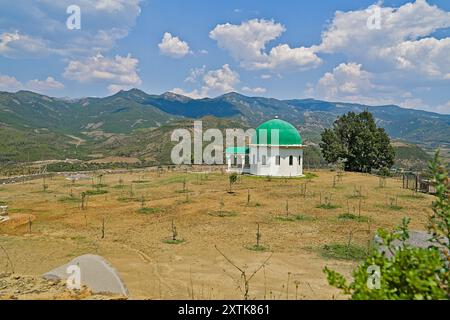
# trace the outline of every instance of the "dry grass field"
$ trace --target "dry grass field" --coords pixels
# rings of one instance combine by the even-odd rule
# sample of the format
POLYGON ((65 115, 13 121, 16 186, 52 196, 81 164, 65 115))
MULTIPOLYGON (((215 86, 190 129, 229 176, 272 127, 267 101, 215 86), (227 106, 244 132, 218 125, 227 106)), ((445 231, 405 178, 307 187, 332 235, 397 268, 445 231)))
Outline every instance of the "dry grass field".
POLYGON ((411 230, 425 230, 432 196, 414 194, 401 188, 401 181, 387 179, 383 188, 377 177, 362 174, 346 173, 337 181, 335 172, 317 171, 310 179, 272 179, 243 176, 233 187, 233 193, 229 193, 228 175, 218 173, 161 173, 143 171, 138 173, 104 175, 101 180, 96 176, 93 181, 80 181, 73 184, 62 177, 45 180, 48 187, 44 192, 42 179, 20 184, 0 186, 0 202, 9 205, 11 220, 0 224, 0 272, 11 271, 11 262, 15 273, 30 276, 37 276, 69 261, 76 256, 89 253, 101 255, 111 262, 121 275, 130 292, 131 298, 140 299, 243 299, 242 280, 239 272, 216 250, 215 246, 237 265, 242 267, 250 274, 272 255, 266 265, 251 279, 249 295, 253 299, 337 299, 342 298, 336 290, 328 285, 322 270, 326 265, 348 276, 358 262, 352 255, 338 258, 323 249, 338 244, 364 252, 378 227, 392 229, 405 216, 411 217, 411 230), (80 209, 80 193, 100 189, 87 197, 87 210, 80 209), (255 244, 258 223, 261 235, 260 250, 251 250, 255 244), (168 243, 172 235, 172 222, 176 225, 178 244, 168 243))

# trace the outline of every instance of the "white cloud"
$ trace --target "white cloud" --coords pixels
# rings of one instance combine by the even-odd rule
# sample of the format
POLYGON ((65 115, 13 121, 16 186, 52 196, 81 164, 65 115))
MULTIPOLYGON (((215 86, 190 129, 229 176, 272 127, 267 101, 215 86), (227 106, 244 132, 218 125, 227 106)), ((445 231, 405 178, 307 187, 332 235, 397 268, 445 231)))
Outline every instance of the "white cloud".
POLYGON ((35 79, 29 81, 24 84, 12 76, 4 75, 0 75, 0 91, 15 92, 21 90, 28 90, 44 94, 52 91, 59 90, 64 88, 64 84, 56 80, 50 76, 43 80, 35 79))
POLYGON ((272 77, 272 75, 268 74, 264 74, 260 76, 261 79, 266 80, 273 78, 272 77))
POLYGON ((33 1, 17 0, 2 7, 2 19, 0 19, 0 28, 3 32, 0 36, 0 54, 9 57, 36 57, 36 55, 45 55, 54 54, 66 57, 87 56, 102 52, 108 51, 116 45, 117 40, 124 38, 129 33, 141 11, 140 6, 140 0, 79 0, 75 2, 71 0, 49 0, 33 1), (75 4, 81 7, 81 30, 72 31, 66 28, 66 18, 70 16, 66 12, 67 6, 75 4))
POLYGON ((437 106, 436 110, 434 111, 437 112, 445 114, 450 114, 450 99, 449 101, 443 104, 437 106))
POLYGON ((202 67, 198 68, 194 68, 190 70, 190 74, 189 75, 185 80, 185 82, 187 82, 196 83, 200 77, 201 77, 205 74, 206 70, 206 66, 204 64, 202 67))
POLYGON ((22 83, 19 81, 14 77, 6 75, 1 75, 0 73, 0 91, 4 91, 13 92, 23 89, 22 83))
POLYGON ((221 93, 225 93, 230 92, 235 90, 234 86, 240 82, 239 75, 238 73, 232 70, 228 64, 226 64, 220 69, 216 70, 208 71, 203 78, 204 86, 208 88, 208 90, 216 91, 221 93))
POLYGON ((322 35, 322 42, 318 49, 321 51, 329 53, 344 52, 357 55, 377 55, 376 49, 390 47, 409 40, 413 41, 429 35, 438 29, 450 27, 450 14, 440 9, 436 6, 429 5, 426 0, 418 0, 413 3, 407 3, 398 8, 384 7, 378 7, 381 13, 380 30, 367 28, 367 20, 373 14, 376 7, 372 6, 365 10, 361 10, 345 12, 337 11, 331 23, 322 35))
MULTIPOLYGON (((235 91, 235 86, 240 82, 240 78, 238 73, 232 70, 228 64, 224 64, 221 69, 206 71, 202 68, 197 70, 195 81, 202 75, 202 81, 201 88, 190 91, 186 91, 180 88, 176 88, 172 90, 172 92, 190 97, 194 99, 204 98, 209 96, 212 94, 222 94, 230 92, 235 91)), ((196 73, 195 69, 191 71, 191 75, 187 79, 192 78, 192 72, 196 73)))
POLYGON ((181 38, 172 36, 170 33, 166 32, 163 37, 162 42, 158 45, 160 50, 161 54, 174 58, 181 58, 185 56, 190 53, 190 49, 188 44, 184 41, 183 41, 179 39, 181 38))
MULTIPOLYGON (((319 79, 316 85, 310 84, 305 92, 309 96, 319 99, 338 102, 358 103, 372 105, 377 105, 396 104, 408 108, 416 108, 419 104, 419 100, 414 98, 410 92, 405 91, 375 83, 373 74, 363 69, 361 64, 353 63, 343 63, 334 68, 332 72, 325 73, 323 77, 319 79)), ((426 106, 424 103, 422 107, 426 106)))
POLYGON ((259 87, 251 88, 246 86, 241 89, 241 90, 246 93, 255 94, 262 94, 267 92, 267 89, 265 88, 259 87))
POLYGON ((363 70, 361 64, 352 63, 346 64, 342 63, 333 70, 333 72, 326 73, 318 82, 315 91, 317 96, 327 100, 341 101, 341 100, 354 102, 360 100, 362 95, 366 95, 371 93, 375 87, 371 81, 373 75, 368 72, 363 70))
POLYGON ((229 23, 218 25, 210 32, 210 38, 216 40, 219 47, 224 49, 230 53, 233 58, 240 62, 242 67, 251 70, 265 69, 270 70, 274 70, 294 68, 301 70, 311 69, 320 65, 322 61, 315 53, 313 48, 304 48, 306 47, 292 48, 286 44, 281 44, 272 48, 268 54, 265 50, 268 43, 278 38, 286 30, 284 26, 273 21, 253 19, 245 22, 239 25, 234 25, 229 23))
POLYGON ((202 99, 208 97, 207 92, 206 92, 202 90, 195 89, 192 91, 186 91, 180 88, 175 88, 170 91, 176 94, 182 95, 193 99, 202 99))
POLYGON ((43 40, 30 37, 30 36, 22 34, 17 31, 13 32, 3 32, 0 36, 0 55, 3 55, 7 57, 17 57, 28 54, 38 54, 38 55, 49 52, 49 50, 43 40))
POLYGON ((63 89, 64 88, 64 84, 54 79, 54 78, 50 76, 46 78, 48 79, 42 80, 35 79, 27 82, 26 87, 30 90, 38 92, 45 92, 54 90, 63 89))
MULTIPOLYGON (((103 10, 109 12, 113 12, 122 11, 125 9, 126 3, 129 0, 96 0, 98 1, 94 1, 92 5, 98 10, 103 10)), ((136 1, 130 1, 136 4, 139 3, 136 1)))
POLYGON ((353 63, 342 63, 330 72, 326 73, 315 85, 309 84, 305 92, 307 96, 319 99, 337 102, 343 102, 373 105, 390 105, 388 104, 398 105, 404 108, 427 110, 436 112, 449 113, 447 109, 450 104, 436 107, 432 107, 422 99, 416 97, 410 92, 393 87, 375 83, 375 75, 363 69, 361 64, 353 63))
POLYGON ((434 111, 445 110, 446 105, 432 106, 423 99, 411 94, 410 89, 419 92, 421 88, 432 87, 427 95, 433 95, 432 91, 447 86, 450 79, 450 38, 434 38, 433 33, 438 30, 450 27, 450 13, 430 4, 425 0, 418 0, 396 8, 372 6, 367 9, 345 12, 337 11, 331 22, 322 35, 322 40, 319 45, 311 47, 315 52, 342 55, 354 63, 341 64, 331 72, 325 74, 316 85, 310 85, 304 93, 328 100, 373 104, 397 104, 406 108, 423 109, 434 111), (380 29, 367 28, 367 19, 374 14, 376 8, 380 9, 380 29))
POLYGON ((341 53, 356 61, 373 66, 374 73, 378 70, 390 70, 395 69, 403 73, 420 75, 430 79, 450 79, 450 38, 438 39, 429 36, 434 32, 441 29, 450 27, 450 13, 430 4, 425 0, 418 0, 412 3, 407 3, 398 8, 384 7, 377 7, 380 11, 380 30, 367 28, 367 20, 373 13, 374 7, 370 7, 366 10, 343 12, 337 11, 327 30, 323 31, 321 44, 315 47, 318 52, 333 53, 341 53))
POLYGON ((445 80, 450 80, 450 38, 447 38, 439 40, 434 38, 427 38, 416 41, 405 41, 393 47, 385 48, 380 50, 379 56, 387 62, 390 62, 395 69, 409 73, 418 73, 430 79, 445 80))
POLYGON ((117 55, 113 58, 108 58, 99 54, 95 56, 81 60, 73 60, 69 62, 63 74, 65 78, 83 83, 96 82, 105 82, 110 84, 108 88, 111 92, 134 87, 139 86, 142 82, 137 69, 139 61, 138 59, 134 58, 129 54, 128 56, 121 56, 117 55))

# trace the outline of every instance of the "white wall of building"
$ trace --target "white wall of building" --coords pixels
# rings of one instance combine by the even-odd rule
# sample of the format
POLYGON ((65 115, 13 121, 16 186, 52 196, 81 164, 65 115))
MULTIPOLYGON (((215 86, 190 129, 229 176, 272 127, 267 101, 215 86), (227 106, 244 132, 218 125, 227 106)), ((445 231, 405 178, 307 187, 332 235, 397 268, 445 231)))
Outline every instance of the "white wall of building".
POLYGON ((303 146, 283 147, 277 148, 269 147, 263 148, 254 146, 250 146, 250 162, 251 160, 250 172, 252 175, 281 177, 297 177, 303 175, 303 146), (279 156, 279 165, 277 162, 277 156, 279 156), (292 157, 292 166, 290 163, 290 157, 292 157))

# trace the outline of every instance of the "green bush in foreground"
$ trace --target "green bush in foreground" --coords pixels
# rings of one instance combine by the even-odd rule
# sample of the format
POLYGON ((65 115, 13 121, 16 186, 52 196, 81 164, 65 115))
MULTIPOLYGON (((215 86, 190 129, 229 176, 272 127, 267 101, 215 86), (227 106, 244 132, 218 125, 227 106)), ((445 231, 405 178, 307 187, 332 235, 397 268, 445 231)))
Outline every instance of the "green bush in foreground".
POLYGON ((392 256, 388 258, 385 253, 375 249, 371 252, 362 264, 353 271, 353 280, 349 285, 342 275, 328 268, 324 269, 329 284, 342 290, 343 294, 350 295, 353 300, 427 300, 450 299, 449 282, 449 252, 450 244, 442 239, 448 238, 450 230, 450 208, 448 198, 448 175, 439 159, 439 152, 437 152, 435 158, 430 164, 430 170, 434 179, 437 200, 433 204, 433 214, 429 222, 429 230, 432 234, 435 245, 425 249, 411 247, 407 242, 409 238, 409 219, 405 218, 402 225, 392 232, 387 232, 383 230, 378 230, 378 235, 381 240, 381 244, 392 256), (402 245, 397 249, 399 241, 402 245))

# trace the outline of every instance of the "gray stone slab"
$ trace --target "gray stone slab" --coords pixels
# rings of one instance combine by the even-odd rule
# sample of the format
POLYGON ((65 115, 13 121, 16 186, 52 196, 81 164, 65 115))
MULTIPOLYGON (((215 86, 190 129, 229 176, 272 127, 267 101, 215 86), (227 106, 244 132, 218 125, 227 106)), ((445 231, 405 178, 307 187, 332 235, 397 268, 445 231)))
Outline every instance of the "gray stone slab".
POLYGON ((81 284, 86 286, 91 289, 93 293, 105 293, 125 296, 129 295, 127 288, 121 279, 117 271, 101 256, 87 254, 76 258, 66 264, 56 268, 44 274, 43 277, 49 280, 66 280, 70 275, 68 272, 68 266, 77 266, 80 268, 81 284))
MULTIPOLYGON (((436 246, 439 247, 439 245, 431 241, 432 235, 426 232, 418 231, 409 231, 409 239, 405 242, 409 245, 416 248, 428 248, 432 246, 436 246)), ((381 246, 377 249, 381 252, 385 252, 386 256, 390 258, 392 255, 390 251, 384 246, 381 246)), ((395 248, 399 249, 402 245, 401 241, 397 240, 392 243, 395 248)), ((375 243, 379 245, 381 244, 381 239, 375 236, 375 243)), ((448 243, 448 238, 447 241, 448 243)))

